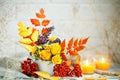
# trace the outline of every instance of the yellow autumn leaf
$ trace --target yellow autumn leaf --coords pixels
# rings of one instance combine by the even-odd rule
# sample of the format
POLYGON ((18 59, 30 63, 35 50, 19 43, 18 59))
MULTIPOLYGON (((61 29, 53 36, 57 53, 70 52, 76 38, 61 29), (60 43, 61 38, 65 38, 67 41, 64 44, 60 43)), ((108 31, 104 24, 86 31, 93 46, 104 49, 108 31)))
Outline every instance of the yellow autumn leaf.
POLYGON ((55 36, 53 36, 48 39, 51 41, 53 41, 57 39, 57 37, 55 36))
POLYGON ((22 31, 18 33, 20 34, 19 35, 23 37, 27 37, 28 36, 28 32, 26 31, 22 31))
POLYGON ((33 28, 31 27, 27 27, 24 23, 20 22, 18 23, 19 29, 18 28, 19 32, 19 35, 23 37, 26 37, 32 34, 33 28))
POLYGON ((22 39, 18 42, 25 44, 31 44, 33 42, 28 38, 24 38, 22 39))
POLYGON ((49 80, 60 80, 60 77, 55 76, 53 76, 49 78, 51 79, 49 80))
POLYGON ((27 28, 24 23, 20 22, 18 23, 19 29, 18 29, 20 32, 28 30, 27 29, 27 28))
POLYGON ((24 47, 29 51, 34 54, 37 49, 37 46, 25 45, 24 47))
POLYGON ((28 27, 27 32, 28 32, 28 36, 32 34, 33 28, 32 27, 28 27))
POLYGON ((25 27, 25 24, 22 22, 18 22, 18 26, 21 27, 25 27))
POLYGON ((18 28, 19 32, 27 31, 27 28, 25 27, 22 27, 18 28))
POLYGON ((49 79, 50 78, 50 74, 48 72, 36 71, 35 73, 39 76, 43 78, 49 79))
POLYGON ((19 34, 20 36, 25 37, 30 36, 32 33, 33 28, 32 27, 28 27, 28 29, 24 31, 20 31, 19 34))
POLYGON ((31 36, 31 38, 35 43, 38 39, 38 37, 39 33, 36 29, 31 36))

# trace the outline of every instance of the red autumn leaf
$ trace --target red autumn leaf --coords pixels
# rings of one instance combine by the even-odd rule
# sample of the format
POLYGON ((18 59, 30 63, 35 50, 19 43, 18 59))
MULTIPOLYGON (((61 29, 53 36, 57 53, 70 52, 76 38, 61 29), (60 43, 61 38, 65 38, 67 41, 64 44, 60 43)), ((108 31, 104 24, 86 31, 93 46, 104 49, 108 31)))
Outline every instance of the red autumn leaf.
POLYGON ((68 49, 72 49, 71 48, 73 44, 73 39, 72 37, 68 43, 68 49))
POLYGON ((39 18, 45 18, 45 15, 44 14, 36 13, 36 17, 39 18))
POLYGON ((61 42, 61 46, 62 50, 63 51, 66 45, 66 41, 65 43, 66 40, 65 39, 61 42))
POLYGON ((82 43, 82 39, 80 39, 78 45, 79 43, 79 47, 82 43))
POLYGON ((78 40, 77 38, 74 42, 74 47, 77 47, 78 41, 78 40))
POLYGON ((79 54, 78 53, 74 51, 70 50, 69 49, 69 53, 71 56, 75 56, 79 54))
POLYGON ((67 59, 64 53, 61 53, 61 56, 64 61, 68 60, 67 59))
POLYGON ((47 26, 50 22, 50 20, 43 20, 42 23, 43 26, 47 26))
POLYGON ((86 47, 82 45, 76 48, 74 49, 78 51, 79 51, 84 49, 86 47))
POLYGON ((89 38, 90 37, 86 38, 82 40, 82 44, 86 44, 89 38))
POLYGON ((48 32, 49 28, 43 28, 41 34, 43 35, 48 32))
POLYGON ((35 19, 31 19, 31 23, 36 26, 40 26, 40 24, 39 20, 35 19))

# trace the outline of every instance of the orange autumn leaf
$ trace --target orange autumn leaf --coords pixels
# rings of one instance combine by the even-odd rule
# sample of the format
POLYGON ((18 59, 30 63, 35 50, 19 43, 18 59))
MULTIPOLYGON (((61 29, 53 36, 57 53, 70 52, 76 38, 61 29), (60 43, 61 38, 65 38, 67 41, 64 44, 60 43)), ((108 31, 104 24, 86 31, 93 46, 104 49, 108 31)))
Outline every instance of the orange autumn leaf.
POLYGON ((40 13, 36 13, 36 17, 41 18, 45 18, 44 9, 42 7, 40 10, 40 13))
POLYGON ((74 47, 77 47, 78 41, 78 40, 77 38, 74 42, 74 47))
POLYGON ((69 54, 72 56, 75 56, 79 54, 75 51, 71 50, 69 50, 69 54))
POLYGON ((40 10, 41 15, 42 14, 44 14, 44 9, 42 7, 40 10))
POLYGON ((42 23, 43 26, 47 26, 50 22, 50 20, 43 20, 42 23))
POLYGON ((82 39, 80 39, 78 44, 81 45, 82 43, 82 39))
POLYGON ((82 45, 76 48, 74 48, 78 51, 82 50, 86 47, 82 45))
POLYGON ((86 38, 82 40, 82 44, 86 44, 89 38, 88 36, 87 38, 86 38))
POLYGON ((33 42, 29 45, 34 46, 36 45, 35 42, 33 42))
POLYGON ((44 14, 36 13, 36 17, 41 18, 45 18, 45 15, 44 14))
POLYGON ((40 26, 40 24, 39 20, 35 19, 31 19, 31 23, 36 26, 40 26))
POLYGON ((61 42, 61 46, 62 50, 63 51, 66 45, 66 40, 65 39, 61 42))
POLYGON ((61 56, 64 61, 68 60, 67 59, 65 55, 65 53, 61 53, 61 56))
POLYGON ((68 49, 72 49, 71 48, 73 44, 73 39, 72 37, 68 43, 68 49))
POLYGON ((43 28, 41 32, 42 36, 43 35, 48 32, 49 28, 43 28))

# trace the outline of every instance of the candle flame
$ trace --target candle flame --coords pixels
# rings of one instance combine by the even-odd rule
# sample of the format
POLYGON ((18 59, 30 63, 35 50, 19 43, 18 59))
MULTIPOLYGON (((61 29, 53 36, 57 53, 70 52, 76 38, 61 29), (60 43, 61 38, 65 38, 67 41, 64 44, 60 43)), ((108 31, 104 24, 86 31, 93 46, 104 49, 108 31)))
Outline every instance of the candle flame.
POLYGON ((85 63, 87 65, 89 65, 89 61, 87 59, 85 63))
POLYGON ((104 63, 105 61, 104 57, 103 59, 102 57, 101 62, 104 63))

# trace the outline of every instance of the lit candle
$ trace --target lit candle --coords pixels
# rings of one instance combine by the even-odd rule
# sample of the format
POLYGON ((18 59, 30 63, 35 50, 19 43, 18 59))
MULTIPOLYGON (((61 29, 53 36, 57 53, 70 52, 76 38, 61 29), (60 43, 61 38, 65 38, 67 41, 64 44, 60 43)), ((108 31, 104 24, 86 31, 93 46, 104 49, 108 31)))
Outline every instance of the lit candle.
POLYGON ((96 68, 100 70, 108 70, 110 67, 110 63, 103 58, 101 58, 101 60, 97 62, 96 63, 96 68))
POLYGON ((94 73, 95 66, 87 60, 83 63, 82 62, 81 69, 82 67, 82 72, 85 74, 90 74, 94 73))

